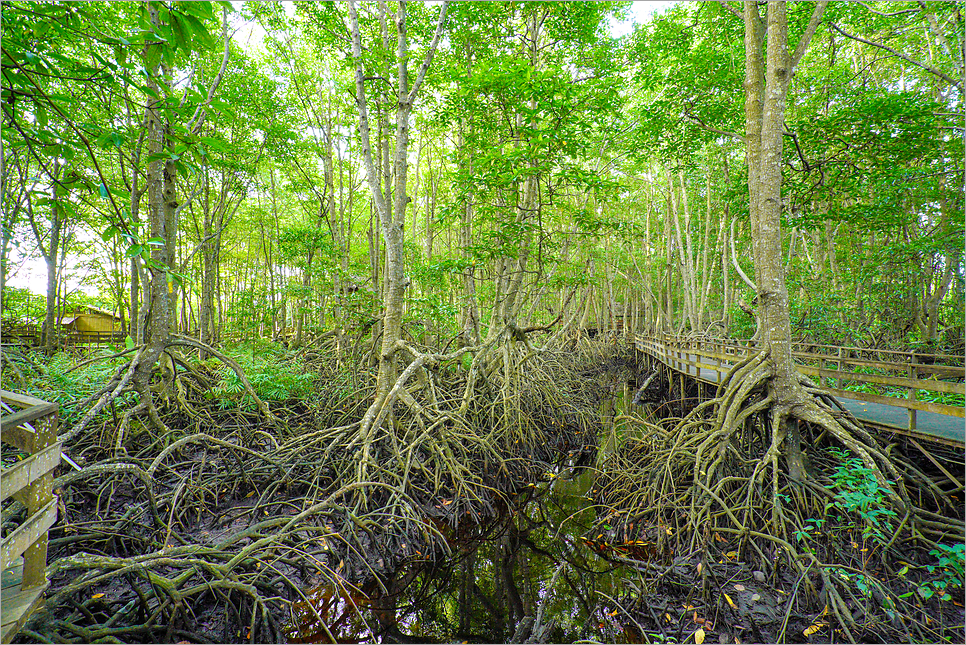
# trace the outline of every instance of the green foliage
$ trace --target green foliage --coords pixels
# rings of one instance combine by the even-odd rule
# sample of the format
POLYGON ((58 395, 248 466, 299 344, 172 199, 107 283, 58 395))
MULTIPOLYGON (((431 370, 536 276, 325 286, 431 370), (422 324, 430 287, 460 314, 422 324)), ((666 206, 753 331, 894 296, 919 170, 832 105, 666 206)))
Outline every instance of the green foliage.
POLYGON ((832 489, 836 491, 832 508, 842 516, 857 515, 862 522, 861 530, 863 537, 870 537, 882 544, 886 541, 885 530, 890 518, 894 518, 897 514, 886 506, 888 492, 879 482, 873 470, 865 466, 861 459, 851 456, 847 450, 831 447, 830 452, 842 462, 831 475, 833 482, 832 489))
MULTIPOLYGON (((110 380, 117 369, 126 359, 125 357, 108 360, 98 360, 74 370, 78 363, 75 357, 67 353, 58 353, 53 356, 47 364, 45 370, 26 388, 26 393, 43 400, 61 405, 60 416, 61 423, 69 425, 79 420, 80 416, 73 410, 73 405, 98 391, 110 380)), ((122 406, 134 397, 134 393, 129 393, 116 400, 116 405, 122 406)), ((109 349, 101 349, 92 358, 108 356, 115 352, 109 349)), ((43 364, 45 358, 39 354, 35 354, 33 364, 43 364)))
MULTIPOLYGON (((316 376, 313 372, 307 371, 301 361, 277 344, 262 341, 237 346, 226 353, 239 364, 253 389, 263 401, 283 402, 307 397, 311 394, 316 376)), ((230 367, 222 365, 212 358, 212 363, 217 363, 220 381, 207 396, 218 401, 218 405, 223 409, 233 408, 254 409, 255 401, 247 394, 239 377, 230 367)))
POLYGON ((3 319, 18 322, 43 321, 46 309, 45 298, 32 293, 29 289, 7 286, 4 291, 3 298, 3 319))
POLYGON ((931 550, 930 555, 937 557, 937 563, 933 565, 927 565, 926 570, 931 574, 939 573, 939 576, 920 585, 918 592, 925 600, 935 595, 941 600, 947 601, 953 598, 949 591, 956 588, 962 590, 964 583, 964 565, 966 565, 966 544, 959 543, 954 545, 938 544, 936 549, 931 550))

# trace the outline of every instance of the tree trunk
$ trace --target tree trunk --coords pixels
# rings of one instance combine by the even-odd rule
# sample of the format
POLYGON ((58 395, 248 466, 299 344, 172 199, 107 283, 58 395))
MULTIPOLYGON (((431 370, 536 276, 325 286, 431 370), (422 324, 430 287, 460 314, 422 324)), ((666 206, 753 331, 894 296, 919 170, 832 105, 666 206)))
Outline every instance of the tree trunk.
MULTIPOLYGON (((770 367, 769 394, 774 397, 773 418, 785 420, 791 408, 805 399, 792 358, 789 297, 785 281, 780 227, 781 199, 782 141, 787 90, 797 61, 803 54, 824 10, 826 2, 817 2, 809 25, 793 56, 789 56, 787 38, 787 18, 785 1, 770 0, 767 9, 767 58, 763 60, 762 47, 766 32, 759 15, 757 2, 750 0, 744 3, 746 63, 745 94, 746 104, 745 136, 754 260, 758 294, 760 339, 768 353, 768 363, 770 367)), ((787 449, 790 477, 801 481, 805 475, 796 423, 788 424, 781 422, 775 430, 780 435, 788 430, 787 449)))
POLYGON ((406 194, 409 121, 414 99, 435 51, 445 18, 446 4, 442 6, 437 31, 412 90, 409 85, 408 52, 405 2, 399 2, 396 18, 397 34, 397 98, 395 154, 393 162, 394 180, 394 200, 391 212, 389 205, 390 196, 383 192, 372 156, 365 89, 359 21, 354 2, 349 2, 349 11, 352 34, 352 55, 355 62, 355 80, 363 158, 372 195, 381 226, 386 253, 384 314, 382 320, 382 341, 379 353, 376 392, 377 405, 386 398, 396 379, 395 351, 400 338, 403 309, 403 296, 406 285, 404 271, 403 228, 406 208, 409 200, 406 194))

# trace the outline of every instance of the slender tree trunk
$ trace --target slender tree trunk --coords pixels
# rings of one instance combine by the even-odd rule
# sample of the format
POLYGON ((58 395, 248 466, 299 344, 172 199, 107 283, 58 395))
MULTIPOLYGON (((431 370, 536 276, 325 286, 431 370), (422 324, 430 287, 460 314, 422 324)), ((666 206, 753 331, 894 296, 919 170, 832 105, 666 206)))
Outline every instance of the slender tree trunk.
MULTIPOLYGON (((773 414, 779 420, 786 419, 792 407, 805 399, 792 358, 789 299, 782 260, 781 216, 782 151, 785 104, 788 89, 796 64, 803 54, 821 18, 826 2, 816 3, 812 18, 793 55, 788 53, 786 4, 782 1, 770 0, 767 7, 767 56, 763 59, 762 48, 766 33, 755 0, 749 0, 744 3, 746 60, 745 97, 746 101, 745 130, 754 260, 759 302, 759 326, 762 344, 767 348, 770 368, 769 393, 774 397, 773 414)), ((782 422, 775 432, 788 433, 786 442, 790 476, 798 481, 804 479, 805 472, 801 454, 797 422, 782 422)))
POLYGON ((352 53, 355 64, 356 98, 358 109, 363 158, 374 202, 381 226, 386 251, 385 298, 382 326, 382 341, 378 359, 376 398, 377 404, 386 398, 396 379, 395 354, 400 337, 403 312, 403 297, 406 284, 404 272, 403 229, 406 208, 409 200, 406 193, 407 175, 407 157, 409 138, 409 121, 414 99, 435 51, 445 18, 446 4, 442 6, 436 34, 412 90, 409 83, 408 52, 405 2, 399 2, 396 17, 397 39, 397 98, 395 154, 393 162, 394 178, 392 210, 390 210, 390 196, 381 189, 372 157, 358 16, 354 2, 349 2, 349 10, 352 33, 352 53))

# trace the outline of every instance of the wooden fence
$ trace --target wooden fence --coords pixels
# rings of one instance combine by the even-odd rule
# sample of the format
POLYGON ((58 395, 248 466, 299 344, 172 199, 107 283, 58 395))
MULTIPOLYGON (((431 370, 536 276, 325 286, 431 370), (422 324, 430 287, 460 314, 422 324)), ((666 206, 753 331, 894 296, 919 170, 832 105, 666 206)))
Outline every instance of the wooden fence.
MULTIPOLYGON (((850 347, 796 343, 793 347, 793 357, 802 373, 816 378, 819 385, 832 394, 851 399, 903 408, 909 412, 906 430, 915 431, 917 427, 917 412, 921 411, 961 418, 965 417, 963 405, 951 405, 922 399, 951 395, 966 396, 966 386, 963 381, 966 373, 962 357, 887 350, 874 350, 850 347), (886 392, 871 392, 845 388, 864 383, 868 389, 878 389, 886 392)), ((635 339, 638 349, 660 360, 670 368, 706 383, 718 383, 733 365, 755 350, 747 341, 682 337, 667 335, 652 335, 635 339)))
POLYGON ((0 438, 5 443, 28 455, 0 472, 0 495, 4 501, 11 497, 26 507, 27 517, 21 525, 4 536, 0 550, 2 554, 2 643, 9 643, 31 614, 41 605, 48 582, 46 577, 47 533, 57 517, 57 499, 52 494, 53 471, 60 462, 61 445, 57 440, 58 405, 22 395, 0 390, 0 399, 12 412, 0 418, 0 438))
MULTIPOLYGON (((66 349, 87 349, 109 345, 123 347, 127 335, 122 332, 68 332, 58 331, 57 346, 66 349)), ((40 326, 30 324, 22 325, 4 326, 2 330, 2 344, 21 344, 30 347, 39 347, 44 343, 40 326)))

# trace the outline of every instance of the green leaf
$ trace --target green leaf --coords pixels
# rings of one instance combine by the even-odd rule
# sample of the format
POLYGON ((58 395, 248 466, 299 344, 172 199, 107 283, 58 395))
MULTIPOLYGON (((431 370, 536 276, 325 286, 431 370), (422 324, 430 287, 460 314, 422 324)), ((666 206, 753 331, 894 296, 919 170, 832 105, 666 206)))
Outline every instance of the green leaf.
POLYGON ((136 244, 127 249, 124 255, 128 258, 133 258, 140 255, 144 249, 143 245, 136 244))
POLYGON ((125 348, 128 350, 132 349, 135 345, 134 341, 133 340, 130 335, 129 335, 125 337, 125 348))
MULTIPOLYGON (((186 23, 190 25, 193 33, 196 38, 200 39, 205 46, 212 46, 214 41, 213 38, 204 25, 199 19, 192 15, 186 14, 184 17, 186 23)), ((190 5, 197 5, 202 3, 191 2, 190 5)))
POLYGON ((192 33, 190 25, 177 13, 171 13, 173 38, 176 47, 180 48, 186 51, 190 51, 190 38, 192 33))
POLYGON ((116 236, 118 229, 113 225, 111 225, 105 229, 101 236, 103 241, 108 241, 116 236))
POLYGON ((145 242, 145 244, 155 246, 165 246, 165 242, 163 238, 157 237, 152 237, 145 242))
POLYGON ((99 186, 100 197, 104 199, 108 199, 109 195, 109 193, 108 189, 104 183, 102 182, 99 186))

